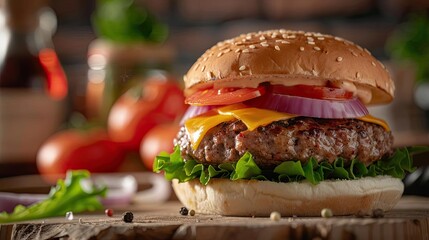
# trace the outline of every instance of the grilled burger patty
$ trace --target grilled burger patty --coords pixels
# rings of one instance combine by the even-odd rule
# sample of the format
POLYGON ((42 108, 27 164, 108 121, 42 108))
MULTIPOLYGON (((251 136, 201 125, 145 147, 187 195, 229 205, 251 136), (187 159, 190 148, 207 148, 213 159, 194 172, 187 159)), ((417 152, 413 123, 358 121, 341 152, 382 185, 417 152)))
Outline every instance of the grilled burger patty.
POLYGON ((236 162, 247 151, 252 154, 256 163, 263 168, 269 168, 279 165, 282 161, 297 160, 306 163, 310 157, 314 157, 319 161, 327 160, 331 163, 338 157, 344 158, 346 165, 353 159, 357 159, 367 165, 384 157, 392 154, 393 137, 391 132, 386 132, 384 128, 378 125, 354 119, 321 119, 305 117, 300 117, 291 119, 274 122, 266 126, 262 126, 252 131, 248 131, 246 126, 240 120, 222 123, 211 129, 204 137, 197 149, 193 150, 184 126, 179 132, 174 144, 179 145, 184 159, 192 159, 204 164, 219 164, 225 162, 236 162))

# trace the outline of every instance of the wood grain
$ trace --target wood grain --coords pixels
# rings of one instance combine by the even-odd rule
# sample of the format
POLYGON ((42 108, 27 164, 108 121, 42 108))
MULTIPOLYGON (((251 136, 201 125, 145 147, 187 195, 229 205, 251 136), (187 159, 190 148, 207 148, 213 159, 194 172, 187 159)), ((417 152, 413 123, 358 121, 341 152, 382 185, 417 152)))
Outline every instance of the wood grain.
POLYGON ((70 221, 60 218, 54 218, 8 225, 0 225, 0 237, 5 237, 9 234, 12 239, 399 239, 429 239, 429 198, 404 197, 394 210, 385 214, 384 218, 359 217, 351 216, 347 217, 317 218, 285 217, 276 222, 271 220, 267 217, 224 217, 217 215, 207 215, 183 216, 179 214, 180 202, 171 202, 161 205, 133 206, 115 209, 116 214, 112 217, 108 217, 101 213, 86 215, 75 214, 75 219, 70 221), (126 223, 121 220, 121 212, 126 211, 133 211, 135 217, 133 223, 126 223))

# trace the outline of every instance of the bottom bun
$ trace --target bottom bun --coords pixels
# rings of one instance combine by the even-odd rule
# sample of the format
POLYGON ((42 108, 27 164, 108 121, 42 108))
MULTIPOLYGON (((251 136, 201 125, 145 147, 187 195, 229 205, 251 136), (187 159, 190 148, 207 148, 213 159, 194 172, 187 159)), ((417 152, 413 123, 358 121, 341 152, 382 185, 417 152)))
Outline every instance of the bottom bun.
POLYGON ((320 216, 322 208, 330 208, 334 215, 350 215, 357 214, 370 215, 374 209, 380 209, 386 211, 392 209, 399 200, 403 192, 404 187, 401 180, 388 176, 379 176, 375 177, 367 177, 356 180, 327 180, 316 185, 306 182, 279 183, 267 181, 249 180, 242 180, 232 181, 228 179, 211 179, 209 184, 205 186, 196 179, 180 184, 177 179, 173 179, 173 188, 179 200, 189 209, 194 209, 197 213, 218 214, 228 216, 269 216, 271 212, 276 211, 283 216, 320 216))

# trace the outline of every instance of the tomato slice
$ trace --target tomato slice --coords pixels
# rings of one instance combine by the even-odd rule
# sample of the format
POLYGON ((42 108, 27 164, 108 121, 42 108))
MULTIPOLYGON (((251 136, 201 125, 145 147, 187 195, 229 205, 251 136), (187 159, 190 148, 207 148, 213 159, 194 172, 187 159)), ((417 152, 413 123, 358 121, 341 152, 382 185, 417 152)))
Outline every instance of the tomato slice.
POLYGON ((309 98, 320 99, 334 100, 338 100, 353 99, 353 93, 340 88, 337 88, 321 86, 297 85, 293 86, 272 85, 270 90, 274 93, 286 95, 296 96, 309 98))
POLYGON ((208 89, 196 92, 190 96, 185 99, 185 103, 192 105, 227 105, 241 102, 261 96, 265 93, 265 87, 261 86, 257 88, 232 88, 212 89, 208 89))

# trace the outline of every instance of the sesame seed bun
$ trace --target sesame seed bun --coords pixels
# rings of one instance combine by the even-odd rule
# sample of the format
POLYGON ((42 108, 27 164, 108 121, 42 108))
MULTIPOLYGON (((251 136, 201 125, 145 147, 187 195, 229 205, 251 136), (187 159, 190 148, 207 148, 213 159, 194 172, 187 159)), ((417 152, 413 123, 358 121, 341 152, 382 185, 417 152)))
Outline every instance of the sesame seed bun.
POLYGON ((220 42, 208 50, 197 60, 184 77, 185 85, 185 94, 189 95, 198 90, 211 87, 217 88, 228 87, 255 87, 264 82, 289 86, 298 84, 317 85, 324 86, 328 83, 335 86, 341 87, 353 92, 366 104, 377 104, 390 102, 394 95, 394 84, 383 64, 373 57, 369 51, 349 41, 334 36, 298 31, 274 30, 262 32, 243 34, 235 38, 220 42))
POLYGON ((269 216, 271 212, 277 211, 283 216, 320 216, 322 208, 330 208, 334 215, 346 215, 361 214, 370 215, 374 209, 380 209, 386 211, 392 209, 401 197, 404 187, 400 179, 387 176, 378 176, 376 177, 367 177, 356 180, 326 180, 316 185, 306 182, 279 183, 268 181, 247 180, 211 179, 209 184, 205 186, 200 183, 198 179, 183 183, 179 183, 177 179, 173 179, 173 188, 180 201, 189 209, 194 209, 197 213, 218 214, 228 216, 269 216))

